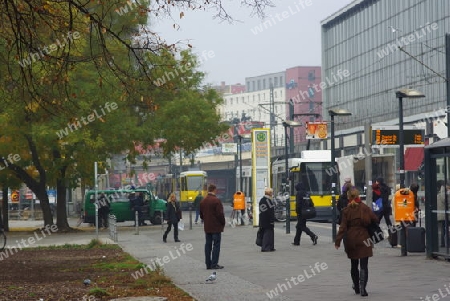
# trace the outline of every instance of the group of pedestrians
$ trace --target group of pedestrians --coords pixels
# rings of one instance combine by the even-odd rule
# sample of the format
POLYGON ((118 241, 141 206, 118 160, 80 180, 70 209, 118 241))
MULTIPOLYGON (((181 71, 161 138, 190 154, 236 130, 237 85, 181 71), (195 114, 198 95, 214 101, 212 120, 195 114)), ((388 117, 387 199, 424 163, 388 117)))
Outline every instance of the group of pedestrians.
MULTIPOLYGON (((206 269, 223 269, 223 266, 219 265, 219 261, 221 241, 221 233, 223 232, 225 225, 225 217, 222 203, 216 195, 217 191, 217 187, 213 184, 210 184, 207 188, 207 194, 204 198, 200 191, 195 200, 194 199, 194 204, 196 211, 196 216, 195 223, 198 223, 199 216, 204 226, 205 238, 205 246, 204 248, 206 269)), ((174 232, 174 242, 180 242, 178 235, 178 224, 182 218, 181 209, 174 193, 171 193, 168 198, 166 219, 167 221, 167 228, 163 235, 163 241, 167 243, 167 237, 173 226, 174 232)))
MULTIPOLYGON (((372 223, 379 223, 383 217, 388 227, 392 224, 390 218, 392 210, 389 198, 390 191, 381 177, 374 182, 374 197, 383 197, 383 211, 376 215, 370 207, 361 202, 359 190, 351 184, 350 180, 346 181, 342 190, 343 194, 340 198, 339 208, 340 214, 339 230, 336 236, 335 248, 339 249, 343 241, 345 251, 350 261, 350 274, 352 281, 352 288, 354 292, 364 297, 368 295, 366 288, 369 274, 368 265, 369 257, 373 257, 373 248, 367 228, 372 223)), ((221 240, 221 234, 224 230, 225 224, 225 217, 222 203, 216 195, 217 189, 215 185, 210 184, 207 189, 207 194, 204 198, 199 195, 197 199, 199 215, 204 224, 205 240, 205 264, 207 269, 220 269, 224 268, 219 263, 221 240)), ((274 230, 275 218, 273 198, 273 192, 272 188, 266 188, 263 196, 259 202, 259 227, 263 232, 261 252, 272 252, 276 250, 274 244, 274 230)), ((296 184, 296 210, 298 218, 293 245, 299 246, 302 233, 308 234, 314 246, 318 243, 318 236, 305 225, 307 220, 302 214, 305 205, 308 200, 309 194, 301 182, 296 184)), ((176 201, 175 195, 171 194, 168 205, 168 227, 163 237, 165 243, 171 227, 177 228, 177 223, 181 218, 181 211, 176 201)), ((175 241, 178 241, 178 231, 174 229, 175 241)))

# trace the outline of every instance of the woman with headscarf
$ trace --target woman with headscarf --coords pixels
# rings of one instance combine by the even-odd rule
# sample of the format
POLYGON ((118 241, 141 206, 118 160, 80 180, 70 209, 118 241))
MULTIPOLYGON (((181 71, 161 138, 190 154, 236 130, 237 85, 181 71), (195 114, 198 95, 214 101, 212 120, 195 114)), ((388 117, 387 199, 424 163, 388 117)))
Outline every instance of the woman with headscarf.
POLYGON ((342 220, 335 241, 335 248, 339 249, 342 239, 346 237, 344 245, 347 256, 351 262, 351 276, 353 283, 353 288, 356 294, 361 294, 361 296, 368 296, 366 289, 368 278, 368 258, 373 256, 372 248, 373 244, 371 240, 367 229, 368 225, 374 222, 378 223, 378 218, 368 206, 361 202, 359 195, 359 191, 353 187, 347 193, 349 202, 347 206, 343 211, 342 220))
POLYGON ((261 199, 259 203, 259 226, 263 231, 263 236, 261 250, 263 252, 271 252, 275 251, 274 244, 274 231, 275 215, 273 199, 272 198, 273 192, 272 188, 265 188, 265 195, 261 199))

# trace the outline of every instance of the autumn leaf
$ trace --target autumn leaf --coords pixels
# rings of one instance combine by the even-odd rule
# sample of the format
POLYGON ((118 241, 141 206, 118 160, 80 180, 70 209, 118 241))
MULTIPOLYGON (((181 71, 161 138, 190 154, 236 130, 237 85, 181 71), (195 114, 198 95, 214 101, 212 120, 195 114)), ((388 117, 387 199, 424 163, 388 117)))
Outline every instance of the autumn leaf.
POLYGON ((180 12, 180 19, 184 17, 184 12, 180 12))

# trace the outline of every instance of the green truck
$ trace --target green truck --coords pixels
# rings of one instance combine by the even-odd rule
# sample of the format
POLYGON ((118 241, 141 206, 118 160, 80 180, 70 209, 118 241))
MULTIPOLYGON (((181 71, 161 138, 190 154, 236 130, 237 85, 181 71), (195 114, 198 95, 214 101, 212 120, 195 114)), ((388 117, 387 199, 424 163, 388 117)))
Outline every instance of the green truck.
MULTIPOLYGON (((130 203, 130 194, 134 193, 138 194, 143 193, 144 204, 142 211, 144 220, 149 220, 152 224, 157 225, 161 224, 166 214, 166 201, 158 198, 150 191, 145 188, 140 188, 133 190, 101 190, 97 191, 97 200, 103 192, 110 202, 110 214, 115 215, 117 222, 131 221, 135 221, 135 213, 131 210, 130 203)), ((83 212, 83 222, 86 223, 95 224, 95 197, 96 193, 94 190, 90 190, 85 193, 83 212)))

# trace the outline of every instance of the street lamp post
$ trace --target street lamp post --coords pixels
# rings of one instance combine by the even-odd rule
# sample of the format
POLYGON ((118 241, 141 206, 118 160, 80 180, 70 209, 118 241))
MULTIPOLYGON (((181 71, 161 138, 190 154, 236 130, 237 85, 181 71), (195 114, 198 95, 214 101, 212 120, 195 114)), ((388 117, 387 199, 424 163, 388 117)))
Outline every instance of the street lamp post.
MULTIPOLYGON (((405 188, 405 178, 404 145, 404 140, 403 117, 403 104, 402 102, 403 98, 421 98, 426 96, 424 94, 414 89, 403 89, 396 92, 396 96, 399 100, 399 149, 400 165, 399 169, 400 177, 400 188, 405 188)), ((404 223, 401 223, 401 229, 402 233, 401 238, 401 256, 407 256, 406 241, 406 228, 404 223)))
POLYGON ((239 154, 240 172, 240 184, 239 191, 243 192, 243 180, 242 163, 242 139, 246 139, 251 138, 251 136, 250 134, 246 134, 240 135, 239 133, 238 137, 239 141, 239 154))
MULTIPOLYGON (((288 131, 287 128, 301 125, 299 122, 288 120, 282 122, 282 124, 284 128, 285 142, 285 165, 286 181, 286 185, 285 187, 289 190, 290 185, 289 184, 290 180, 289 176, 288 151, 288 140, 287 135, 288 131)), ((288 193, 288 198, 286 201, 286 234, 290 234, 290 210, 291 212, 290 203, 290 193, 288 193)), ((291 140, 294 137, 290 137, 291 140)), ((286 193, 283 194, 286 195, 286 193)))
POLYGON ((334 116, 348 116, 352 114, 344 109, 333 109, 329 111, 331 122, 331 161, 333 173, 332 174, 332 185, 331 189, 332 195, 332 242, 335 242, 336 238, 337 230, 336 222, 337 218, 336 197, 336 191, 337 175, 335 167, 336 162, 335 161, 335 137, 334 120, 334 116))

